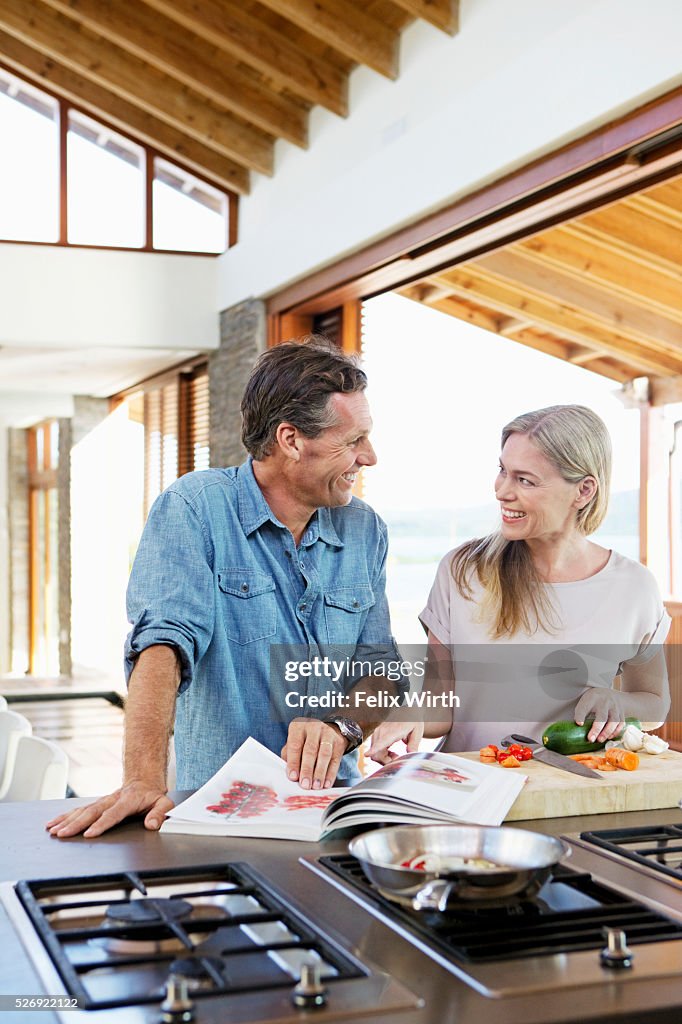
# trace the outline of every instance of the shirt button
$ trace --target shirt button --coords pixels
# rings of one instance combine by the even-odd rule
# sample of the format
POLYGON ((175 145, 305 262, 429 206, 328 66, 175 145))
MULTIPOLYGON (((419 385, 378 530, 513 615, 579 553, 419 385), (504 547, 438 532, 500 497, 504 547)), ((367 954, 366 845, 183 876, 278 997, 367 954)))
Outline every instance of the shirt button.
POLYGON ((305 611, 307 607, 307 604, 304 602, 299 605, 299 610, 301 611, 305 611))
POLYGON ((299 564, 300 568, 303 570, 305 566, 303 561, 302 560, 299 564))
POLYGON ((242 583, 241 587, 241 591, 245 593, 249 591, 249 585, 246 583, 242 583))
POLYGON ((352 606, 355 608, 359 607, 359 603, 356 599, 352 602, 352 606))

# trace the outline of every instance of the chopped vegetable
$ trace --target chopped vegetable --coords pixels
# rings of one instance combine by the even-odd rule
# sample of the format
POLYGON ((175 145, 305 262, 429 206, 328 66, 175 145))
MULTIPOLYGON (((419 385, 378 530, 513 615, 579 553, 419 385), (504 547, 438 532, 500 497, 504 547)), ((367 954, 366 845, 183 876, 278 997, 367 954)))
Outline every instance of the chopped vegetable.
POLYGON ((497 759, 498 748, 493 745, 489 745, 480 749, 479 756, 480 760, 487 763, 495 763, 497 759))
POLYGON ((429 854, 424 853, 400 862, 399 866, 406 869, 439 873, 464 869, 478 871, 497 871, 500 866, 495 863, 483 858, 429 854))
POLYGON ((502 767, 509 768, 513 768, 520 767, 521 763, 516 756, 510 754, 505 759, 500 761, 502 767))
POLYGON ((637 769, 639 765, 639 758, 637 754, 633 752, 624 750, 621 748, 612 748, 606 751, 606 761, 618 768, 630 771, 637 769))

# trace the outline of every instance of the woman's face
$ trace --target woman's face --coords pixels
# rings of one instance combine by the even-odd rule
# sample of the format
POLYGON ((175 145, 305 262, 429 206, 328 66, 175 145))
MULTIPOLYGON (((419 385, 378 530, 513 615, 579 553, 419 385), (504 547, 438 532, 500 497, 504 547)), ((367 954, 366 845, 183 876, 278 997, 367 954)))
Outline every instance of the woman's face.
POLYGON ((568 483, 528 437, 515 432, 507 439, 500 457, 500 471, 495 483, 496 498, 500 504, 502 533, 506 540, 536 540, 550 541, 566 537, 576 530, 576 516, 579 509, 588 502, 592 492, 584 493, 594 480, 589 476, 579 483, 568 483))

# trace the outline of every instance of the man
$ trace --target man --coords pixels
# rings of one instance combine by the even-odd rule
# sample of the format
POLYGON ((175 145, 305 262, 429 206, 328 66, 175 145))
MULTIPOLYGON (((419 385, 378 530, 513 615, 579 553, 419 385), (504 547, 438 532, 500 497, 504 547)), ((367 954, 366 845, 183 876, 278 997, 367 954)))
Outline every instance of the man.
POLYGON ((272 705, 281 706, 281 693, 270 695, 271 650, 354 652, 361 648, 363 664, 382 665, 400 659, 391 635, 385 591, 386 526, 368 506, 351 496, 358 471, 377 462, 369 437, 371 426, 364 371, 332 346, 313 338, 307 345, 288 343, 269 350, 258 360, 244 392, 242 439, 250 457, 240 467, 187 474, 169 487, 154 503, 141 540, 128 588, 128 614, 133 628, 126 641, 127 698, 123 786, 114 793, 49 822, 47 828, 56 836, 97 836, 131 814, 145 813, 145 828, 158 829, 172 804, 165 788, 169 740, 174 721, 178 789, 200 787, 250 735, 286 757, 288 777, 307 789, 330 787, 336 777, 357 776, 354 750, 377 723, 368 716, 331 715, 329 722, 302 716, 290 722, 273 720, 272 705))

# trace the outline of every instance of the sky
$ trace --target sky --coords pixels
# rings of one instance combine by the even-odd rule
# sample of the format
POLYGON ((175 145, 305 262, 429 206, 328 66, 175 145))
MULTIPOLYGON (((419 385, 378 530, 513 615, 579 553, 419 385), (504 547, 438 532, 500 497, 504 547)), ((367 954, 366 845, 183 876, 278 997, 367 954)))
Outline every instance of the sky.
POLYGON ((399 507, 404 509, 470 507, 493 501, 493 482, 497 473, 501 427, 520 413, 554 404, 573 403, 588 405, 604 419, 611 435, 614 453, 612 492, 637 488, 639 481, 639 412, 625 409, 618 397, 619 383, 481 329, 396 294, 385 294, 363 304, 364 363, 369 377, 368 395, 374 422, 372 439, 380 462, 365 472, 366 499, 382 508, 399 507))

